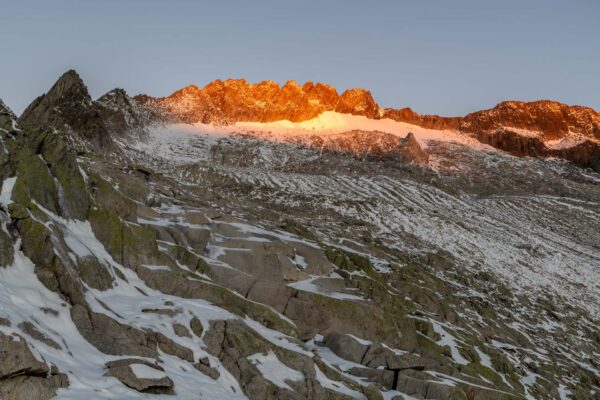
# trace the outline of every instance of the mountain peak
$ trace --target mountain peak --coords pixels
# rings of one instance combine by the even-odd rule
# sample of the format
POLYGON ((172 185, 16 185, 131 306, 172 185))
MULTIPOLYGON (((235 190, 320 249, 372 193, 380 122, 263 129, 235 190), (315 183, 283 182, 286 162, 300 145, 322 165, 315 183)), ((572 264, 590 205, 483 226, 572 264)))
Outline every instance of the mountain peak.
POLYGON ((365 116, 369 118, 377 118, 379 114, 379 107, 373 98, 370 92, 364 89, 358 88, 345 90, 341 95, 335 111, 342 113, 365 116))
POLYGON ((20 121, 28 124, 37 125, 48 125, 53 123, 60 119, 64 119, 65 113, 70 109, 74 111, 91 105, 91 97, 86 86, 78 74, 75 70, 69 70, 62 75, 55 83, 47 93, 35 99, 26 109, 20 117, 20 121))
POLYGON ((97 101, 104 104, 115 103, 113 102, 121 103, 130 99, 126 91, 122 88, 116 88, 101 96, 97 101))

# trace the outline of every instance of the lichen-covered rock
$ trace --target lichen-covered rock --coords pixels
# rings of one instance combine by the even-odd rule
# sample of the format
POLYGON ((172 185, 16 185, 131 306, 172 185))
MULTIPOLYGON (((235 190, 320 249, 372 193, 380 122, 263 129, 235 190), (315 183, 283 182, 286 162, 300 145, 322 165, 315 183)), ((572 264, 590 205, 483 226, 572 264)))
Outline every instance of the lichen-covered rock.
POLYGON ((90 196, 83 177, 81 173, 74 153, 68 150, 68 146, 64 137, 55 133, 50 133, 45 136, 41 147, 41 156, 46 162, 51 173, 54 177, 58 192, 58 200, 62 210, 62 214, 68 218, 83 220, 87 218, 90 202, 90 196))
POLYGON ((80 257, 76 257, 75 266, 80 277, 87 285, 95 289, 102 290, 107 290, 111 288, 114 279, 105 265, 98 261, 97 257, 91 256, 84 256, 80 257))
POLYGON ((12 192, 12 200, 26 206, 32 201, 34 201, 55 214, 59 214, 61 210, 59 202, 59 195, 55 180, 50 171, 47 164, 42 158, 26 149, 22 151, 18 156, 17 173, 17 180, 12 192))

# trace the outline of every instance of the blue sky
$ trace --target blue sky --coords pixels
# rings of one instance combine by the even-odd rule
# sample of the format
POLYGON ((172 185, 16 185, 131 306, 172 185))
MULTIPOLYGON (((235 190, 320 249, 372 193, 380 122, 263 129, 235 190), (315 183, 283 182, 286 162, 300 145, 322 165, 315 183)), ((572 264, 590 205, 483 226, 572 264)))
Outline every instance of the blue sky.
POLYGON ((131 94, 146 93, 160 97, 189 84, 203 85, 214 79, 243 77, 251 81, 270 79, 283 83, 288 79, 321 81, 333 84, 340 92, 351 87, 368 88, 382 107, 410 107, 419 112, 458 116, 508 99, 531 100, 546 98, 600 109, 600 1, 508 0, 497 2, 477 0, 429 1, 293 1, 79 0, 9 1, 1 0, 0 39, 3 43, 0 64, 0 97, 17 112, 21 112, 28 103, 46 90, 62 72, 75 67, 96 97, 115 87, 123 87, 131 94))

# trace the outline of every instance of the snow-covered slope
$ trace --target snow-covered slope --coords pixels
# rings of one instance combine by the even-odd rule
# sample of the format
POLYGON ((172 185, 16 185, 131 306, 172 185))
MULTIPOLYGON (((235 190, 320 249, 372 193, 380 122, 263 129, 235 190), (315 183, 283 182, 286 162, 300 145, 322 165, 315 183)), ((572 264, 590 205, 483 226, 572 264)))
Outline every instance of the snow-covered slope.
POLYGON ((524 290, 547 288, 571 299, 598 316, 600 312, 600 294, 593 283, 600 280, 600 255, 591 242, 583 246, 578 241, 589 232, 590 224, 600 216, 598 197, 590 201, 562 194, 492 193, 482 198, 470 196, 468 185, 463 193, 450 193, 437 187, 383 170, 373 174, 339 174, 325 166, 306 174, 294 165, 318 160, 314 151, 297 146, 297 140, 305 136, 337 135, 351 129, 388 132, 399 136, 412 131, 425 148, 431 143, 434 147, 432 153, 436 169, 450 181, 455 175, 468 180, 474 178, 474 162, 482 163, 490 180, 483 185, 494 185, 495 178, 506 185, 529 174, 538 176, 539 181, 551 184, 555 180, 562 185, 560 176, 573 171, 593 184, 600 176, 573 169, 563 162, 523 160, 506 155, 452 131, 430 130, 389 120, 371 120, 364 117, 325 112, 319 118, 303 122, 243 123, 221 126, 209 124, 173 125, 153 129, 147 143, 133 143, 134 147, 162 168, 170 165, 176 167, 171 173, 183 182, 202 183, 207 168, 232 179, 241 185, 251 185, 256 195, 265 196, 261 191, 278 193, 270 200, 278 204, 292 206, 303 198, 307 206, 325 208, 340 214, 367 222, 378 229, 378 235, 412 235, 435 247, 444 249, 462 258, 464 263, 475 268, 489 267, 506 278, 507 282, 524 290), (214 164, 219 158, 214 151, 218 149, 238 156, 242 150, 251 154, 232 158, 230 165, 214 164), (558 227, 573 233, 563 234, 552 232, 558 227))

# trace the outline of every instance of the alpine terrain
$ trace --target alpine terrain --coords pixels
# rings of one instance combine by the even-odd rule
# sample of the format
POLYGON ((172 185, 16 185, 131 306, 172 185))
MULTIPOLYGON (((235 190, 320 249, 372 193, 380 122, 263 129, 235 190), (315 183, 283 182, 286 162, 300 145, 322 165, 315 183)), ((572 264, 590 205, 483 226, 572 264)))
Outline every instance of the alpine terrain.
POLYGON ((76 71, 68 71, 18 117, 0 101, 0 399, 218 399, 399 399, 509 400, 514 399, 600 399, 600 114, 590 108, 545 101, 527 103, 511 101, 461 117, 422 116, 409 109, 382 109, 365 89, 353 89, 340 93, 331 85, 217 80, 202 88, 191 85, 163 98, 140 95, 132 97, 117 88, 94 101, 76 71))

